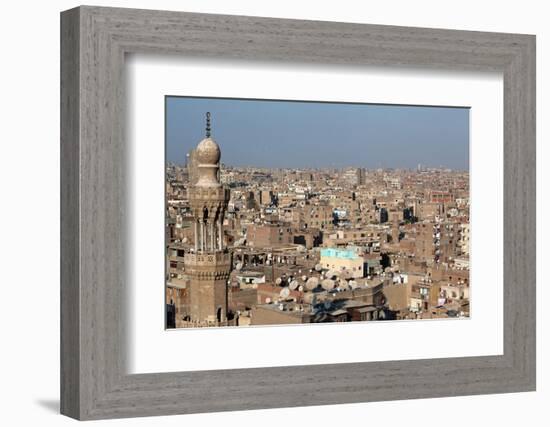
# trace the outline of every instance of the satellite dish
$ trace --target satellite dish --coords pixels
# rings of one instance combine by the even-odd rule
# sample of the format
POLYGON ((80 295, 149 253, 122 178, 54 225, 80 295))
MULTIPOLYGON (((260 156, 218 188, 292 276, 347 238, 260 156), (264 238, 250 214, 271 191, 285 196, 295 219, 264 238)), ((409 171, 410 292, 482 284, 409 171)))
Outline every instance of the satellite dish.
POLYGON ((188 238, 186 237, 184 237, 182 241, 183 243, 187 243, 188 242, 188 238))
POLYGON ((334 287, 335 282, 331 279, 326 279, 322 281, 321 285, 323 288, 324 289, 328 291, 329 290, 333 289, 334 287))
POLYGON ((340 280, 339 285, 339 287, 343 289, 344 290, 348 290, 350 287, 348 283, 344 280, 340 280))
POLYGON ((267 297, 265 300, 265 302, 266 304, 270 304, 271 302, 271 298, 267 297))
POLYGON ((294 280, 290 282, 289 287, 291 290, 295 290, 297 289, 299 285, 298 281, 294 280))
POLYGON ((304 286, 300 285, 298 288, 298 290, 299 292, 303 292, 304 290, 304 286))
POLYGON ((275 281, 275 282, 277 285, 281 285, 282 281, 282 280, 279 276, 275 281))
POLYGON ((302 281, 306 282, 305 281, 307 280, 307 276, 305 275, 302 276, 302 281))
POLYGON ((316 264, 315 266, 315 270, 317 271, 321 271, 322 269, 322 268, 321 264, 316 264))
POLYGON ((288 287, 284 287, 280 292, 280 297, 283 299, 285 299, 289 297, 290 293, 290 291, 288 287))
POLYGON ((238 262, 236 265, 236 270, 240 271, 241 270, 243 266, 242 262, 238 262))
POLYGON ((311 304, 313 302, 314 294, 310 293, 306 293, 304 296, 304 302, 311 304))
POLYGON ((310 277, 305 284, 306 289, 311 290, 315 289, 318 285, 319 283, 319 279, 315 277, 310 277))

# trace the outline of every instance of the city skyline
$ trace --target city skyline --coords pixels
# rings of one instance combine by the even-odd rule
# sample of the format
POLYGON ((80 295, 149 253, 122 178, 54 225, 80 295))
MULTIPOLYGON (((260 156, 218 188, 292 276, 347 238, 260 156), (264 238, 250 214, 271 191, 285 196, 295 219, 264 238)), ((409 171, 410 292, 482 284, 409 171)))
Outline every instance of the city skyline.
POLYGON ((166 96, 166 157, 168 163, 184 164, 186 155, 205 134, 204 113, 209 110, 212 115, 212 136, 224 151, 223 163, 236 167, 281 168, 285 169, 363 167, 369 169, 385 168, 402 169, 414 169, 419 164, 429 167, 439 167, 457 170, 469 170, 469 109, 464 107, 400 106, 392 105, 333 103, 320 102, 181 97, 166 96))
POLYGON ((366 171, 360 167, 341 170, 262 170, 246 167, 221 168, 222 149, 211 136, 211 114, 205 114, 205 134, 191 151, 186 166, 166 165, 166 216, 165 229, 166 261, 165 280, 166 328, 247 327, 267 325, 447 318, 468 318, 470 311, 470 227, 469 172, 438 169, 366 171))

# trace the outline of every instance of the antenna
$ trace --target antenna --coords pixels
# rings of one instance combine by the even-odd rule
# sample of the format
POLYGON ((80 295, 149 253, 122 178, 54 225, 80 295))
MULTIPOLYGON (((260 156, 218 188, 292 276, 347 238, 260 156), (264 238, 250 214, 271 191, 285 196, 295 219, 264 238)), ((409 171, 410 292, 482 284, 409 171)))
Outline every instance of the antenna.
POLYGON ((206 138, 210 138, 211 134, 211 114, 212 113, 208 112, 206 114, 206 138))

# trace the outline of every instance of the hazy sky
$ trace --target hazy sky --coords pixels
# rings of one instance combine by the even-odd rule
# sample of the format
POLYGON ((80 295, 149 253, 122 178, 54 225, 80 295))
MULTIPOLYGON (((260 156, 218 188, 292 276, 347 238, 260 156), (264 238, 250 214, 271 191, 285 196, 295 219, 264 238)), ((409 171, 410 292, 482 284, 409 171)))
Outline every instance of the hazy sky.
POLYGON ((418 164, 467 170, 469 162, 469 108, 398 106, 334 103, 328 103, 177 97, 166 97, 166 138, 167 162, 183 164, 186 155, 205 135, 205 113, 210 110, 212 117, 212 136, 221 147, 223 164, 235 166, 280 167, 284 168, 317 167, 415 168, 418 164))

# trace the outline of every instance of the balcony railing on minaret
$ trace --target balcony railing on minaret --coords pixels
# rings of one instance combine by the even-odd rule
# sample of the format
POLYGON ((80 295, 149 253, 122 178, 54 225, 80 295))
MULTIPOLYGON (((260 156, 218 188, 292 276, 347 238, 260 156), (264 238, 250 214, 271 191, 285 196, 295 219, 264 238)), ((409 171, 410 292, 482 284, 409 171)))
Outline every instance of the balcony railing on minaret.
POLYGON ((203 253, 207 252, 224 251, 223 234, 223 225, 220 219, 210 222, 198 219, 194 223, 194 231, 195 243, 194 248, 195 252, 199 252, 203 253))

